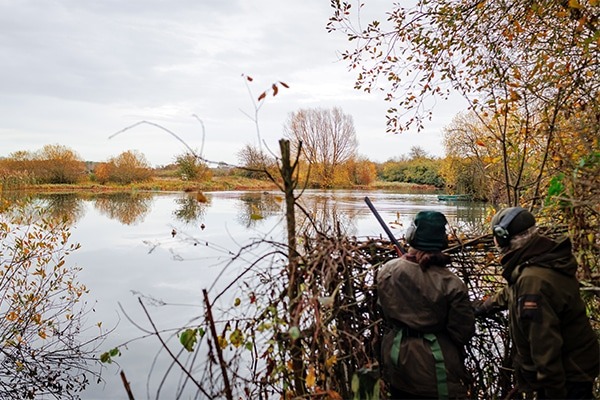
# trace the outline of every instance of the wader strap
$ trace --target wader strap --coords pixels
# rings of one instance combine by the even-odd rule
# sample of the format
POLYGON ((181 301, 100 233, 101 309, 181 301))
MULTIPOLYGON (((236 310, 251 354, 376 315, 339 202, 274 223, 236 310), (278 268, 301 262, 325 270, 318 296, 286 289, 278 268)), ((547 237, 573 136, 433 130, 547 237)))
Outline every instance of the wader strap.
POLYGON ((398 362, 400 350, 401 343, 403 336, 403 329, 398 329, 396 334, 393 340, 391 350, 391 359, 394 366, 398 366, 398 362))
POLYGON ((438 397, 440 399, 448 399, 448 391, 446 370, 442 351, 438 340, 435 334, 429 333, 424 334, 424 338, 430 343, 431 350, 435 361, 436 377, 437 381, 438 397))

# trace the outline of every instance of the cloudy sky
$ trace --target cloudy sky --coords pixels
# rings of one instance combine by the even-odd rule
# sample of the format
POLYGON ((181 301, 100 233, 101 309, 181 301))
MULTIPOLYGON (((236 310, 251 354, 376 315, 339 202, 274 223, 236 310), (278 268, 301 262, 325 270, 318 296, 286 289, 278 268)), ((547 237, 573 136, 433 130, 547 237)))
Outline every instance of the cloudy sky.
MULTIPOLYGON (((142 124, 110 138, 114 134, 141 121, 148 121, 174 132, 192 148, 203 151, 205 159, 236 164, 236 153, 246 144, 257 144, 258 135, 276 152, 284 124, 290 113, 301 108, 339 108, 353 117, 359 143, 359 153, 378 163, 407 153, 416 144, 433 155, 443 155, 440 131, 463 106, 455 102, 437 104, 433 119, 422 133, 411 132, 395 135, 385 132, 385 110, 390 105, 374 94, 370 95, 353 89, 355 75, 338 56, 349 44, 341 33, 327 33, 325 27, 331 12, 328 0, 285 1, 281 0, 0 0, 0 157, 18 150, 37 150, 46 144, 61 144, 73 149, 85 160, 103 161, 126 150, 139 150, 153 166, 168 164, 186 148, 172 136, 150 124, 142 124), (278 80, 290 85, 275 97, 269 97, 258 112, 256 123, 252 119, 256 112, 252 100, 278 80), (247 85, 241 74, 255 79, 247 85), (205 130, 205 142, 202 148, 203 125, 205 130)), ((382 18, 386 2, 371 1, 364 13, 382 18)))

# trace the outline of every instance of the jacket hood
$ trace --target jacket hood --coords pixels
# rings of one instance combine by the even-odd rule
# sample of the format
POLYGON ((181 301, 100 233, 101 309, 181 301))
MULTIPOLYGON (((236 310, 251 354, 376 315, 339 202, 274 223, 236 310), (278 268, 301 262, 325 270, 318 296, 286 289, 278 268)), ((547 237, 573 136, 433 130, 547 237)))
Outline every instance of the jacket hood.
POLYGON ((571 240, 567 238, 557 242, 547 237, 537 234, 523 247, 507 254, 502 257, 501 262, 504 268, 503 275, 509 282, 514 281, 513 271, 518 274, 519 270, 530 265, 554 270, 568 276, 575 276, 578 266, 577 262, 572 252, 571 240))

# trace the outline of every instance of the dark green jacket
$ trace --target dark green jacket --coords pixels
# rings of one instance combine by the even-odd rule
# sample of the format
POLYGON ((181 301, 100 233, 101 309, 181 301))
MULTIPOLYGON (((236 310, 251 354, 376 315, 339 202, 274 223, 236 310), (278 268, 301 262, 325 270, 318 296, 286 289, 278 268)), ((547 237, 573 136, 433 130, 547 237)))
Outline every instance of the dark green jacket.
POLYGON ((474 333, 474 315, 465 285, 457 276, 445 267, 432 266, 424 270, 415 262, 402 258, 389 261, 380 270, 377 278, 378 300, 387 321, 393 326, 385 332, 382 344, 382 358, 384 379, 398 389, 418 395, 437 397, 437 382, 434 358, 429 342, 420 336, 421 333, 434 333, 441 347, 446 368, 447 386, 450 398, 458 398, 466 396, 466 385, 468 378, 464 365, 464 348, 474 333), (391 360, 392 343, 400 326, 407 326, 407 333, 403 336, 398 358, 391 360))
POLYGON ((503 276, 509 284, 484 304, 485 309, 508 309, 511 333, 516 349, 515 365, 523 371, 525 376, 535 377, 533 382, 527 382, 543 392, 546 398, 566 398, 565 382, 591 382, 599 375, 600 351, 598 338, 592 329, 586 313, 585 305, 580 296, 579 283, 576 277, 577 263, 571 251, 571 244, 568 239, 558 242, 537 234, 524 247, 507 254, 502 258, 503 276))

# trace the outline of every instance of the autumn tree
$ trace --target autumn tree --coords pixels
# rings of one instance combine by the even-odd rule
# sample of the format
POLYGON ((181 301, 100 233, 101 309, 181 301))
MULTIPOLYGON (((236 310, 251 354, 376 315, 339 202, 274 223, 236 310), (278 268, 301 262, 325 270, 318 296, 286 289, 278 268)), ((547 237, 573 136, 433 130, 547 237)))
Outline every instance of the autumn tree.
POLYGON ((545 202, 548 214, 559 223, 568 227, 574 250, 582 268, 582 276, 587 279, 597 275, 600 270, 600 251, 598 245, 600 241, 600 216, 598 212, 600 195, 600 122, 594 125, 588 123, 590 117, 584 117, 580 119, 573 118, 558 129, 555 147, 549 157, 550 168, 553 172, 545 202), (556 214, 557 207, 561 212, 556 214))
POLYGON ((418 146, 413 146, 410 150, 409 155, 386 161, 379 167, 379 175, 382 180, 392 182, 401 182, 425 185, 430 185, 438 187, 443 187, 445 183, 440 173, 440 169, 441 161, 434 157, 429 156, 425 150, 418 146))
POLYGON ((53 398, 76 399, 90 382, 90 378, 98 378, 97 361, 94 354, 103 337, 99 330, 97 336, 83 324, 91 308, 87 304, 85 298, 88 291, 85 285, 77 280, 78 267, 67 265, 67 256, 79 248, 78 244, 71 243, 67 221, 54 219, 45 214, 43 209, 19 205, 9 207, 0 203, 0 336, 2 340, 2 350, 0 354, 0 397, 4 399, 53 398))
POLYGON ((100 162, 96 164, 93 173, 93 179, 101 184, 105 184, 109 182, 115 168, 114 163, 110 162, 100 162))
POLYGON ((416 159, 427 158, 428 156, 426 150, 419 146, 412 146, 410 150, 408 155, 409 159, 416 160, 416 159))
POLYGON ((494 205, 506 196, 503 183, 502 157, 499 146, 493 146, 491 142, 486 146, 483 141, 489 136, 487 131, 477 116, 472 113, 459 113, 443 131, 443 140, 446 157, 442 160, 440 172, 445 181, 447 190, 452 193, 464 193, 471 194, 476 198, 490 200, 494 205))
POLYGON ((0 158, 0 190, 18 189, 21 185, 31 183, 34 179, 34 178, 29 170, 16 168, 14 167, 15 161, 7 158, 0 158))
POLYGON ((336 169, 349 160, 355 157, 358 145, 352 117, 345 113, 338 107, 330 109, 302 109, 290 114, 284 128, 285 136, 290 139, 291 144, 296 149, 301 142, 305 159, 311 166, 312 181, 320 183, 321 187, 331 187, 335 180, 336 169))
POLYGON ((10 154, 1 164, 13 174, 18 172, 22 175, 30 176, 33 181, 39 183, 68 184, 77 182, 85 177, 86 171, 85 163, 76 152, 63 145, 53 144, 55 145, 46 145, 41 149, 35 152, 27 151, 18 151, 10 154))
POLYGON ((17 187, 22 183, 28 183, 35 182, 34 169, 33 153, 28 151, 17 151, 12 153, 11 153, 6 157, 0 158, 0 166, 1 178, 4 188, 17 187))
POLYGON ((94 171, 96 178, 100 183, 113 182, 121 184, 128 184, 134 182, 141 182, 149 179, 153 176, 153 171, 145 157, 142 153, 134 150, 130 150, 124 152, 117 156, 110 159, 105 163, 99 163, 94 171))
MULTIPOLYGON (((548 206, 546 195, 559 193, 561 176, 580 177, 578 165, 583 163, 590 177, 597 169, 600 81, 596 78, 600 65, 600 8, 596 0, 540 1, 419 0, 409 6, 399 3, 391 5, 384 21, 376 20, 360 25, 355 22, 360 10, 347 1, 331 1, 333 13, 328 25, 329 31, 343 31, 354 46, 341 55, 357 71, 356 88, 366 91, 382 90, 385 99, 392 103, 387 116, 387 131, 401 132, 413 127, 423 129, 437 97, 448 98, 451 93, 457 93, 465 98, 486 132, 479 142, 500 157, 502 188, 498 203, 506 205, 523 205, 537 209, 548 206), (571 145, 579 150, 564 152, 564 145, 571 141, 568 132, 579 133, 571 145), (554 160, 565 156, 574 157, 566 162, 554 160)), ((586 194, 584 201, 570 196, 552 204, 563 217, 577 213, 579 218, 565 218, 570 231, 585 231, 597 225, 598 216, 588 211, 597 208, 598 199, 589 188, 588 180, 576 178, 568 183, 571 193, 586 194)), ((596 249, 589 259, 598 259, 596 249)), ((586 245, 582 239, 574 248, 586 245)))
POLYGON ((182 179, 203 181, 211 179, 211 173, 208 165, 193 152, 188 151, 175 157, 175 163, 182 179))
POLYGON ((376 164, 364 157, 358 157, 350 160, 345 164, 345 168, 348 172, 351 183, 355 185, 369 185, 374 182, 377 178, 376 164))
MULTIPOLYGON (((559 121, 568 120, 579 110, 590 109, 595 110, 587 124, 597 123, 600 81, 594 77, 599 68, 598 25, 599 8, 595 2, 573 1, 556 2, 552 1, 445 1, 419 0, 414 7, 406 7, 398 3, 392 6, 386 22, 372 21, 364 30, 354 28, 351 2, 332 1, 333 15, 328 26, 330 30, 341 30, 357 45, 342 55, 355 68, 360 69, 355 87, 367 91, 379 88, 385 92, 385 99, 394 103, 388 115, 388 131, 400 132, 415 125, 422 130, 424 120, 431 116, 430 99, 437 96, 447 97, 453 90, 463 94, 480 117, 492 116, 485 123, 503 148, 503 161, 507 161, 507 147, 514 144, 507 140, 507 128, 519 127, 525 141, 518 143, 522 155, 530 154, 530 138, 543 144, 543 156, 538 166, 539 176, 529 202, 539 202, 548 155, 554 143, 559 121)), ((520 171, 508 171, 505 167, 506 204, 514 204, 519 201, 520 171)))
POLYGON ((75 183, 85 176, 86 168, 83 159, 74 151, 62 145, 54 144, 56 145, 46 145, 38 152, 37 157, 41 167, 39 173, 43 181, 50 183, 75 183))
POLYGON ((248 144, 247 143, 237 154, 238 161, 241 168, 240 173, 243 177, 258 179, 264 179, 268 177, 265 171, 269 172, 272 176, 276 176, 277 172, 277 166, 276 159, 265 152, 258 147, 248 144))

